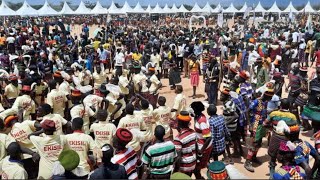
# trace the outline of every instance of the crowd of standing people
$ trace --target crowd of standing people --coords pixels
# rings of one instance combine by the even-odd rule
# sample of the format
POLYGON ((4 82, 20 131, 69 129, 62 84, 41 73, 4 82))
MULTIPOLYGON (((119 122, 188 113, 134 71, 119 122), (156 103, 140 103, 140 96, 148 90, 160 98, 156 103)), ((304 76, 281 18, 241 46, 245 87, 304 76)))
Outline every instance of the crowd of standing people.
POLYGON ((1 179, 157 179, 190 179, 193 175, 197 179, 238 179, 245 176, 233 166, 234 159, 245 157, 244 168, 251 172, 255 171, 253 164, 261 165, 257 154, 263 143, 268 143, 270 179, 316 179, 320 177, 319 167, 320 135, 320 26, 313 23, 313 30, 308 29, 297 23, 260 23, 249 26, 236 23, 228 27, 202 27, 190 30, 187 25, 170 23, 162 26, 154 26, 150 20, 146 25, 140 23, 133 26, 118 26, 114 23, 94 29, 83 23, 81 34, 75 34, 68 24, 62 28, 63 18, 51 27, 42 27, 31 21, 11 24, 2 27, 0 34, 0 76, 1 80, 0 129, 0 171, 1 179), (170 91, 175 94, 174 99, 168 99, 160 92, 165 86, 170 87, 170 91), (311 141, 304 141, 299 137, 300 132, 312 131, 311 141), (186 94, 182 82, 187 78, 192 88, 192 94, 186 94), (200 82, 205 84, 205 89, 199 89, 200 82), (202 94, 206 94, 206 100, 199 100, 202 94), (206 168, 206 177, 200 172, 206 168), (223 105, 223 113, 217 108, 223 105))

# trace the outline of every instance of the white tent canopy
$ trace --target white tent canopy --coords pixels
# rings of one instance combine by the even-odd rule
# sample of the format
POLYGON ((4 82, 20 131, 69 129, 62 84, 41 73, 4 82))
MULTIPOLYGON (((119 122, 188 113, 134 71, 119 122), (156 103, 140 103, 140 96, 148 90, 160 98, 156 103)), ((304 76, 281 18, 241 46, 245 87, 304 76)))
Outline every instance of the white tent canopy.
POLYGON ((68 15, 74 14, 74 12, 69 6, 65 0, 62 10, 59 12, 59 14, 68 15))
POLYGON ((155 14, 159 14, 163 13, 162 9, 159 5, 158 2, 155 7, 151 10, 151 13, 155 14))
POLYGON ((227 9, 223 10, 223 13, 236 13, 240 11, 234 7, 233 3, 232 2, 229 7, 227 9))
POLYGON ((179 7, 178 12, 181 13, 185 13, 189 12, 184 6, 183 4, 179 7))
POLYGON ((146 11, 145 9, 146 13, 151 13, 152 9, 150 3, 147 7, 146 11))
POLYGON ((122 11, 123 10, 116 7, 114 2, 112 0, 112 2, 108 10, 108 13, 111 14, 126 14, 126 12, 122 11))
POLYGON ((298 11, 292 4, 291 0, 290 2, 286 9, 281 12, 284 13, 290 13, 290 11, 293 13, 297 13, 298 11))
POLYGON ((208 13, 212 13, 213 11, 212 7, 210 5, 208 1, 206 4, 202 9, 203 12, 208 13))
POLYGON ((246 2, 245 2, 241 9, 240 8, 239 12, 244 13, 247 9, 248 7, 246 2))
POLYGON ((308 1, 304 8, 301 10, 299 11, 301 12, 312 13, 316 12, 312 7, 310 3, 310 1, 308 1))
POLYGON ((45 0, 45 3, 44 4, 38 11, 39 16, 53 15, 57 15, 58 13, 57 11, 52 8, 49 4, 47 0, 45 0))
POLYGON ((223 9, 220 3, 212 10, 212 13, 221 13, 219 12, 223 11, 223 9))
POLYGON ((171 13, 177 13, 179 11, 176 5, 174 4, 176 3, 174 3, 171 8, 171 13))
POLYGON ((166 3, 162 10, 163 13, 166 14, 173 13, 170 8, 169 8, 167 4, 166 3))
POLYGON ((78 7, 74 12, 74 14, 90 14, 91 13, 91 9, 87 8, 83 2, 82 0, 81 1, 78 7))
POLYGON ((254 12, 259 13, 265 13, 266 11, 266 9, 262 7, 261 3, 259 2, 261 1, 259 1, 257 6, 254 8, 254 12))
POLYGON ((133 10, 130 5, 129 5, 127 1, 126 0, 123 6, 122 5, 121 11, 127 13, 134 11, 133 10))
POLYGON ((98 0, 95 6, 91 11, 91 14, 107 14, 107 9, 102 6, 99 0, 98 0))
POLYGON ((4 0, 2 0, 2 2, 0 6, 0 16, 11 16, 16 14, 16 12, 9 8, 4 0))
POLYGON ((196 2, 194 6, 193 7, 190 12, 196 13, 203 12, 203 11, 200 7, 197 2, 196 2))
POLYGON ((133 8, 131 13, 146 13, 146 10, 143 9, 139 2, 138 2, 134 8, 133 8))
POLYGON ((16 11, 16 15, 25 16, 36 16, 38 15, 37 10, 36 10, 30 6, 26 0, 25 0, 21 8, 16 11))
POLYGON ((267 9, 267 12, 272 13, 281 13, 282 12, 277 5, 276 0, 268 11, 267 9))

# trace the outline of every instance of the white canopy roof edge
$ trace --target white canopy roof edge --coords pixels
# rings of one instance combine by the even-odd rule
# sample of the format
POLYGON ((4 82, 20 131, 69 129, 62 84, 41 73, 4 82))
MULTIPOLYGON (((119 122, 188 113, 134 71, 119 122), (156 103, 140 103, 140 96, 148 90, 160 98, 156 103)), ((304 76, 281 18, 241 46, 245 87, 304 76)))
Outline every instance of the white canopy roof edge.
POLYGON ((65 0, 63 7, 59 13, 60 14, 65 15, 69 15, 74 14, 74 12, 69 6, 65 0))
POLYGON ((304 8, 301 10, 299 11, 301 12, 312 13, 316 12, 312 7, 310 3, 310 1, 308 1, 304 8))
POLYGON ((100 2, 100 0, 98 0, 95 6, 91 11, 91 14, 107 14, 107 9, 102 6, 100 2))
POLYGON ((179 11, 176 5, 174 4, 176 3, 174 3, 171 8, 171 12, 173 13, 177 13, 179 11))
POLYGON ((152 9, 150 3, 147 7, 146 11, 145 9, 146 13, 151 13, 152 9))
POLYGON ((131 13, 146 13, 146 10, 143 9, 139 2, 138 2, 134 8, 133 8, 131 13))
POLYGON ((126 14, 126 12, 122 11, 122 9, 117 8, 115 5, 114 1, 112 1, 110 7, 108 9, 108 13, 111 14, 126 14))
POLYGON ((258 4, 254 9, 255 12, 260 13, 260 12, 265 13, 266 11, 266 9, 262 7, 262 6, 260 2, 259 0, 258 4))
POLYGON ((220 3, 212 10, 212 13, 219 13, 223 11, 223 9, 220 3))
POLYGON ((189 12, 185 7, 183 4, 178 8, 178 12, 181 13, 185 13, 189 12))
POLYGON ((159 6, 158 2, 155 7, 151 10, 151 13, 155 14, 159 14, 163 13, 162 10, 163 9, 159 6))
POLYGON ((232 2, 229 7, 224 10, 223 9, 223 13, 236 13, 240 11, 234 7, 233 3, 232 2))
POLYGON ((292 5, 292 1, 290 1, 289 4, 286 9, 281 12, 284 13, 289 13, 291 10, 292 13, 296 13, 299 11, 292 5))
POLYGON ((2 0, 2 2, 0 6, 0 16, 11 16, 16 15, 16 12, 14 11, 10 8, 8 6, 4 0, 2 0))
POLYGON ((38 14, 37 10, 31 7, 26 0, 25 0, 21 8, 16 11, 16 14, 22 16, 37 16, 38 14))
POLYGON ((79 6, 78 7, 74 12, 74 14, 91 14, 91 9, 87 8, 82 0, 81 0, 79 6))
POLYGON ((268 11, 267 9, 267 12, 274 13, 281 13, 282 12, 277 5, 276 0, 268 11))
POLYGON ((202 11, 206 13, 212 13, 213 11, 213 9, 210 5, 208 1, 207 1, 206 5, 202 8, 202 11))
POLYGON ((133 10, 130 5, 129 5, 127 1, 126 0, 123 6, 122 5, 121 11, 127 13, 134 11, 133 10))
POLYGON ((239 12, 244 13, 247 9, 248 7, 246 2, 245 2, 241 9, 240 8, 239 12))
POLYGON ((194 6, 193 7, 190 12, 197 13, 203 12, 203 11, 200 7, 197 2, 196 2, 194 6))
POLYGON ((168 4, 164 4, 166 5, 162 8, 162 13, 167 14, 172 13, 171 9, 168 7, 168 4))
POLYGON ((52 8, 49 4, 47 0, 45 0, 45 3, 44 4, 38 11, 39 16, 54 15, 58 15, 58 12, 52 8))

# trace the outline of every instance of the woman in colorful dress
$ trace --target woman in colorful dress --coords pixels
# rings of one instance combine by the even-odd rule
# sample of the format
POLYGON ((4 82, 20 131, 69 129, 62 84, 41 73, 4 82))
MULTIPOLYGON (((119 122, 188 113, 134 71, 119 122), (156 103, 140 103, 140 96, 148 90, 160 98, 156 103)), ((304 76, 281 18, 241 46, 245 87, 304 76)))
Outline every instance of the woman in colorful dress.
POLYGON ((196 88, 197 88, 199 84, 200 70, 200 63, 198 59, 197 61, 197 57, 194 55, 192 55, 191 58, 191 60, 189 64, 190 71, 190 75, 191 85, 193 88, 193 95, 190 97, 193 97, 194 100, 196 97, 196 88))

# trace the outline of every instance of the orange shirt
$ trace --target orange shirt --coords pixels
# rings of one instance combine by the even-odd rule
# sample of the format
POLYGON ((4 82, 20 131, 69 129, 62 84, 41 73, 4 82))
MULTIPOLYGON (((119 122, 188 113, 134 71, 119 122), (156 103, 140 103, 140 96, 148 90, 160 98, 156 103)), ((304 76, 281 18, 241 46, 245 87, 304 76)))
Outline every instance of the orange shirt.
POLYGON ((0 45, 5 45, 6 39, 5 37, 0 37, 0 45))

